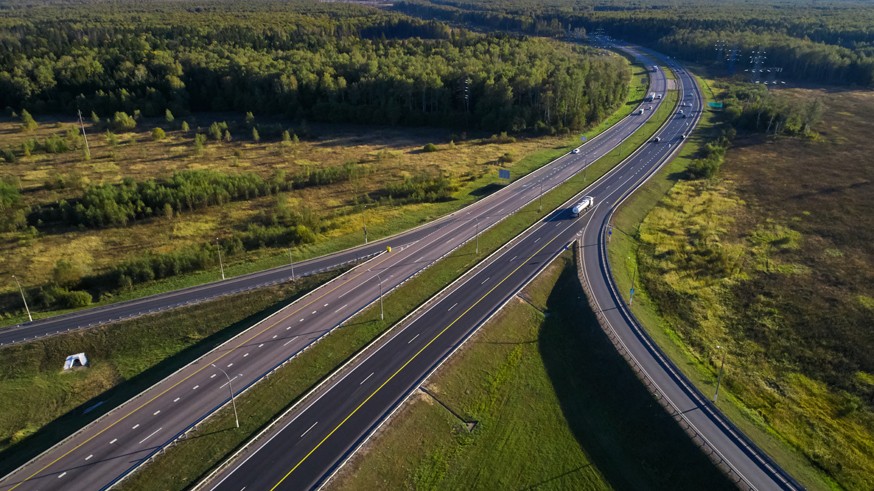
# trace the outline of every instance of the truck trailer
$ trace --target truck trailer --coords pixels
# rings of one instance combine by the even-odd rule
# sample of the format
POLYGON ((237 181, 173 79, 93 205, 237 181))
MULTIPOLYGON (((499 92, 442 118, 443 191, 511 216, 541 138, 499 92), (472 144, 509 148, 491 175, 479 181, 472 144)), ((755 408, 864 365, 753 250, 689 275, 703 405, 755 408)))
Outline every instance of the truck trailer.
POLYGON ((594 205, 594 198, 590 196, 585 196, 581 201, 576 204, 571 208, 571 212, 574 217, 579 217, 582 212, 594 205))

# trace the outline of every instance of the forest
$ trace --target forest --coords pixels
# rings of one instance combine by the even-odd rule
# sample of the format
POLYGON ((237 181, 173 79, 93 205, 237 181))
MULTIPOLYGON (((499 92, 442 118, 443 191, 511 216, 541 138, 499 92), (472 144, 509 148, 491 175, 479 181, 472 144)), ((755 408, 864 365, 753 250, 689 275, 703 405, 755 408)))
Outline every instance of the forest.
POLYGON ((586 56, 583 47, 574 51, 543 40, 509 35, 485 35, 393 13, 347 5, 320 6, 309 2, 239 4, 232 2, 152 2, 143 10, 134 3, 111 4, 94 1, 88 9, 55 5, 33 10, 0 9, 0 106, 12 111, 28 110, 34 114, 92 112, 105 118, 119 111, 157 117, 168 110, 179 116, 201 111, 237 111, 317 121, 371 124, 447 126, 496 131, 560 131, 580 128, 599 119, 624 96, 628 73, 614 57, 586 56))
POLYGON ((394 5, 397 10, 422 17, 518 32, 558 37, 574 33, 602 32, 621 39, 646 45, 687 60, 728 66, 729 71, 749 66, 749 57, 753 51, 764 51, 767 56, 766 66, 780 68, 785 78, 796 81, 874 87, 874 10, 870 3, 854 0, 837 0, 813 3, 773 0, 764 2, 684 0, 678 2, 648 3, 646 7, 628 0, 598 2, 563 0, 540 2, 524 0, 485 1, 481 0, 405 0, 394 5))

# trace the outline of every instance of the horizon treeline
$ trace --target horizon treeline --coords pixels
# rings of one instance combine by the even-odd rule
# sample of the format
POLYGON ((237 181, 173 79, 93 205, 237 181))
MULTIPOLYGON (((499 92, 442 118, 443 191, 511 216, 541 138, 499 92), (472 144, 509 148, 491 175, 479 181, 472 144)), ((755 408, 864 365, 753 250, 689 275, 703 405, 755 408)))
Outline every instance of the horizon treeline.
POLYGON ((725 54, 716 51, 717 41, 722 41, 726 47, 740 50, 744 57, 734 64, 740 71, 748 65, 750 51, 766 51, 765 66, 782 68, 781 77, 794 81, 874 87, 874 7, 869 3, 851 0, 811 3, 784 1, 749 2, 741 0, 714 2, 691 0, 643 6, 635 2, 620 0, 595 3, 570 0, 539 2, 531 0, 484 1, 480 0, 405 0, 393 6, 398 11, 421 17, 523 33, 559 37, 575 31, 582 34, 602 31, 617 38, 650 46, 671 55, 702 63, 721 61, 725 54))
POLYGON ((351 6, 322 7, 257 2, 253 4, 215 3, 198 4, 158 2, 145 7, 123 2, 110 8, 101 3, 46 6, 36 10, 0 10, 0 106, 11 112, 27 109, 34 114, 81 111, 106 117, 118 111, 158 117, 168 110, 179 116, 199 111, 236 111, 328 122, 403 125, 431 125, 500 131, 563 131, 580 129, 600 119, 625 98, 630 73, 624 61, 614 56, 596 56, 583 49, 561 46, 548 40, 474 33, 435 21, 422 21, 394 13, 351 6))

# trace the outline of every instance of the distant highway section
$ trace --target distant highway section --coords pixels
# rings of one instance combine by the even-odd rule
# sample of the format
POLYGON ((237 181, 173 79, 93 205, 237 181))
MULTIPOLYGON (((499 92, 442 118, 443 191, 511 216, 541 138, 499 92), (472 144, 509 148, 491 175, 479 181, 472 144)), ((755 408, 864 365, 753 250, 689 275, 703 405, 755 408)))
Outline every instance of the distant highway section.
MULTIPOLYGON (((103 489, 117 482, 170 443, 230 401, 229 390, 239 394, 379 298, 380 289, 388 292, 485 230, 576 174, 596 160, 612 150, 646 123, 660 102, 645 102, 652 110, 626 117, 606 131, 583 145, 579 153, 569 153, 485 198, 424 228, 383 241, 378 247, 392 246, 392 253, 384 252, 335 279, 228 341, 101 418, 0 480, 0 490, 25 489, 103 489)), ((651 90, 664 93, 666 85, 664 74, 651 73, 651 90)), ((215 284, 217 295, 226 288, 240 289, 245 283, 229 287, 224 283, 215 284)), ((642 59, 641 64, 651 64, 650 59, 642 59)), ((264 282, 262 276, 253 282, 264 282)))

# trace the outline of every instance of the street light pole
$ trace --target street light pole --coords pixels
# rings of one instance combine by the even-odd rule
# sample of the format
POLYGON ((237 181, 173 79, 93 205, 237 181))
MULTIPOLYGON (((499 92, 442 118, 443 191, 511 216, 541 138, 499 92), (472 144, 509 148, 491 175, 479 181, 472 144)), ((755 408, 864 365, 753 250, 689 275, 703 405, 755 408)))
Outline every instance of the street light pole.
POLYGON ((382 282, 381 277, 379 273, 377 273, 377 276, 379 284, 379 290, 380 308, 380 312, 381 320, 384 320, 384 312, 383 297, 382 282))
POLYGON ((721 347, 722 346, 717 345, 716 348, 722 350, 722 356, 719 374, 718 375, 716 388, 713 399, 713 403, 716 404, 717 402, 720 385, 724 370, 725 359, 726 355, 726 350, 721 347))
POLYGON ((224 274, 222 258, 221 253, 221 246, 217 237, 216 239, 217 247, 219 260, 220 264, 220 268, 222 279, 223 281, 225 278, 225 274, 224 274))
POLYGON ((365 205, 363 211, 364 209, 363 214, 364 224, 363 229, 364 235, 365 245, 368 244, 367 228, 366 227, 367 223, 366 219, 367 217, 366 213, 367 205, 365 205))
POLYGON ((30 322, 32 322, 33 321, 31 313, 27 304, 24 292, 22 287, 20 283, 17 279, 15 275, 12 275, 12 277, 15 281, 20 291, 23 302, 30 322))
POLYGON ((213 363, 211 366, 221 371, 226 377, 228 381, 229 391, 231 397, 235 418, 236 423, 236 427, 238 428, 240 427, 237 409, 235 405, 235 401, 234 394, 232 389, 231 380, 228 374, 222 369, 218 367, 213 363))
POLYGON ((479 253, 479 232, 478 221, 478 217, 475 218, 476 230, 475 236, 476 238, 476 250, 475 252, 477 256, 479 253))
POLYGON ((541 178, 540 184, 540 188, 539 207, 539 211, 542 211, 542 207, 543 189, 543 181, 541 178))
POLYGON ((293 259, 292 255, 292 251, 290 248, 288 251, 290 260, 291 270, 291 280, 293 281, 295 280, 294 267, 293 259))

